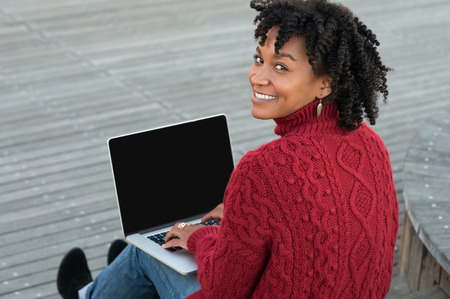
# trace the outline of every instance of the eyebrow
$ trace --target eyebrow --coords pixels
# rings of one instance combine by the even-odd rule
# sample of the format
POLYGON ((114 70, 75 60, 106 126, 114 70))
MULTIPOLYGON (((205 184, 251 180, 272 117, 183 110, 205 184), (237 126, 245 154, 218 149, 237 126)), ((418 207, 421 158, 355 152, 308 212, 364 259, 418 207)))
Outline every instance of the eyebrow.
MULTIPOLYGON (((297 61, 297 59, 295 59, 292 55, 288 53, 282 53, 284 52, 277 54, 275 52, 274 56, 277 57, 284 57, 289 58, 294 61, 297 61)), ((259 46, 256 48, 256 52, 261 55, 262 55, 262 53, 259 47, 259 46)))

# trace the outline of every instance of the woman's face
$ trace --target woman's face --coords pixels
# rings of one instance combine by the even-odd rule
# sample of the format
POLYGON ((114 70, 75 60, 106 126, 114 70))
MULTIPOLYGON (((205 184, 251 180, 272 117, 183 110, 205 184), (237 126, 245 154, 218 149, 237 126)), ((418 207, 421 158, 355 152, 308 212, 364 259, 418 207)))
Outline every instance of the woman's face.
POLYGON ((255 60, 249 72, 249 78, 253 91, 252 100, 252 108, 251 112, 254 117, 260 119, 271 119, 284 117, 289 115, 315 100, 315 98, 322 98, 328 95, 331 91, 330 86, 331 79, 328 75, 319 76, 315 76, 311 66, 308 61, 306 50, 305 40, 303 36, 294 36, 280 49, 279 54, 276 54, 274 45, 280 27, 274 27, 268 32, 266 41, 264 46, 258 46, 256 50, 255 60))

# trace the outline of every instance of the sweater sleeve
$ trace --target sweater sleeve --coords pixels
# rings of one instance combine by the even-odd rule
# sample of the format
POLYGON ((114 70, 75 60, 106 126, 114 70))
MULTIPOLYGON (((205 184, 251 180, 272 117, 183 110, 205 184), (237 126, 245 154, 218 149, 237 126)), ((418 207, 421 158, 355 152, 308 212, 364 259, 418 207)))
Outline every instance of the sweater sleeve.
POLYGON ((269 255, 269 241, 266 221, 259 211, 258 201, 263 200, 265 195, 264 182, 265 178, 255 156, 250 153, 243 157, 231 176, 224 198, 224 216, 220 227, 205 227, 198 230, 188 239, 188 249, 194 254, 198 267, 198 279, 202 289, 189 298, 249 298, 256 287, 261 276, 264 271, 269 255))

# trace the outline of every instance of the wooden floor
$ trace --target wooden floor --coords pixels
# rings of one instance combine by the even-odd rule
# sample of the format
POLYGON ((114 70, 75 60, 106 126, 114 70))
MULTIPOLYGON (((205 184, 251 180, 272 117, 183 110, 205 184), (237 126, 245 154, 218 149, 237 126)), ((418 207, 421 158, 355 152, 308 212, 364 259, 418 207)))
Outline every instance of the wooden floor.
MULTIPOLYGON (((95 276, 105 266, 108 244, 121 233, 106 144, 107 137, 218 113, 226 113, 230 121, 230 128, 236 162, 247 151, 273 138, 274 122, 253 120, 250 115, 250 91, 247 76, 256 44, 252 38, 254 12, 249 8, 248 1, 193 0, 188 2, 180 0, 75 0, 55 1, 33 0, 0 0, 0 298, 58 298, 55 282, 57 267, 64 253, 74 246, 84 248, 95 276)), ((399 201, 403 210, 402 186, 401 181, 403 162, 408 144, 423 121, 450 103, 450 1, 444 0, 343 0, 377 34, 382 44, 380 50, 385 63, 397 70, 389 76, 390 95, 389 104, 381 106, 381 116, 375 128, 385 141, 391 155, 399 201)), ((399 298, 408 292, 401 277, 395 276, 389 298, 399 298)))

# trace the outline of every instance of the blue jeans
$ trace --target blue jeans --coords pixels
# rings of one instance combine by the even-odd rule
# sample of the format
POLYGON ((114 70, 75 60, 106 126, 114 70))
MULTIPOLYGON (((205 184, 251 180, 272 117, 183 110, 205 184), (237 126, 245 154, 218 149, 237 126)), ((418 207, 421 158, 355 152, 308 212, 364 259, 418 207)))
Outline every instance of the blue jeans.
POLYGON ((183 275, 170 268, 134 246, 128 245, 114 261, 108 267, 103 270, 88 288, 86 294, 86 298, 164 298, 185 298, 201 288, 197 279, 197 275, 183 275))

